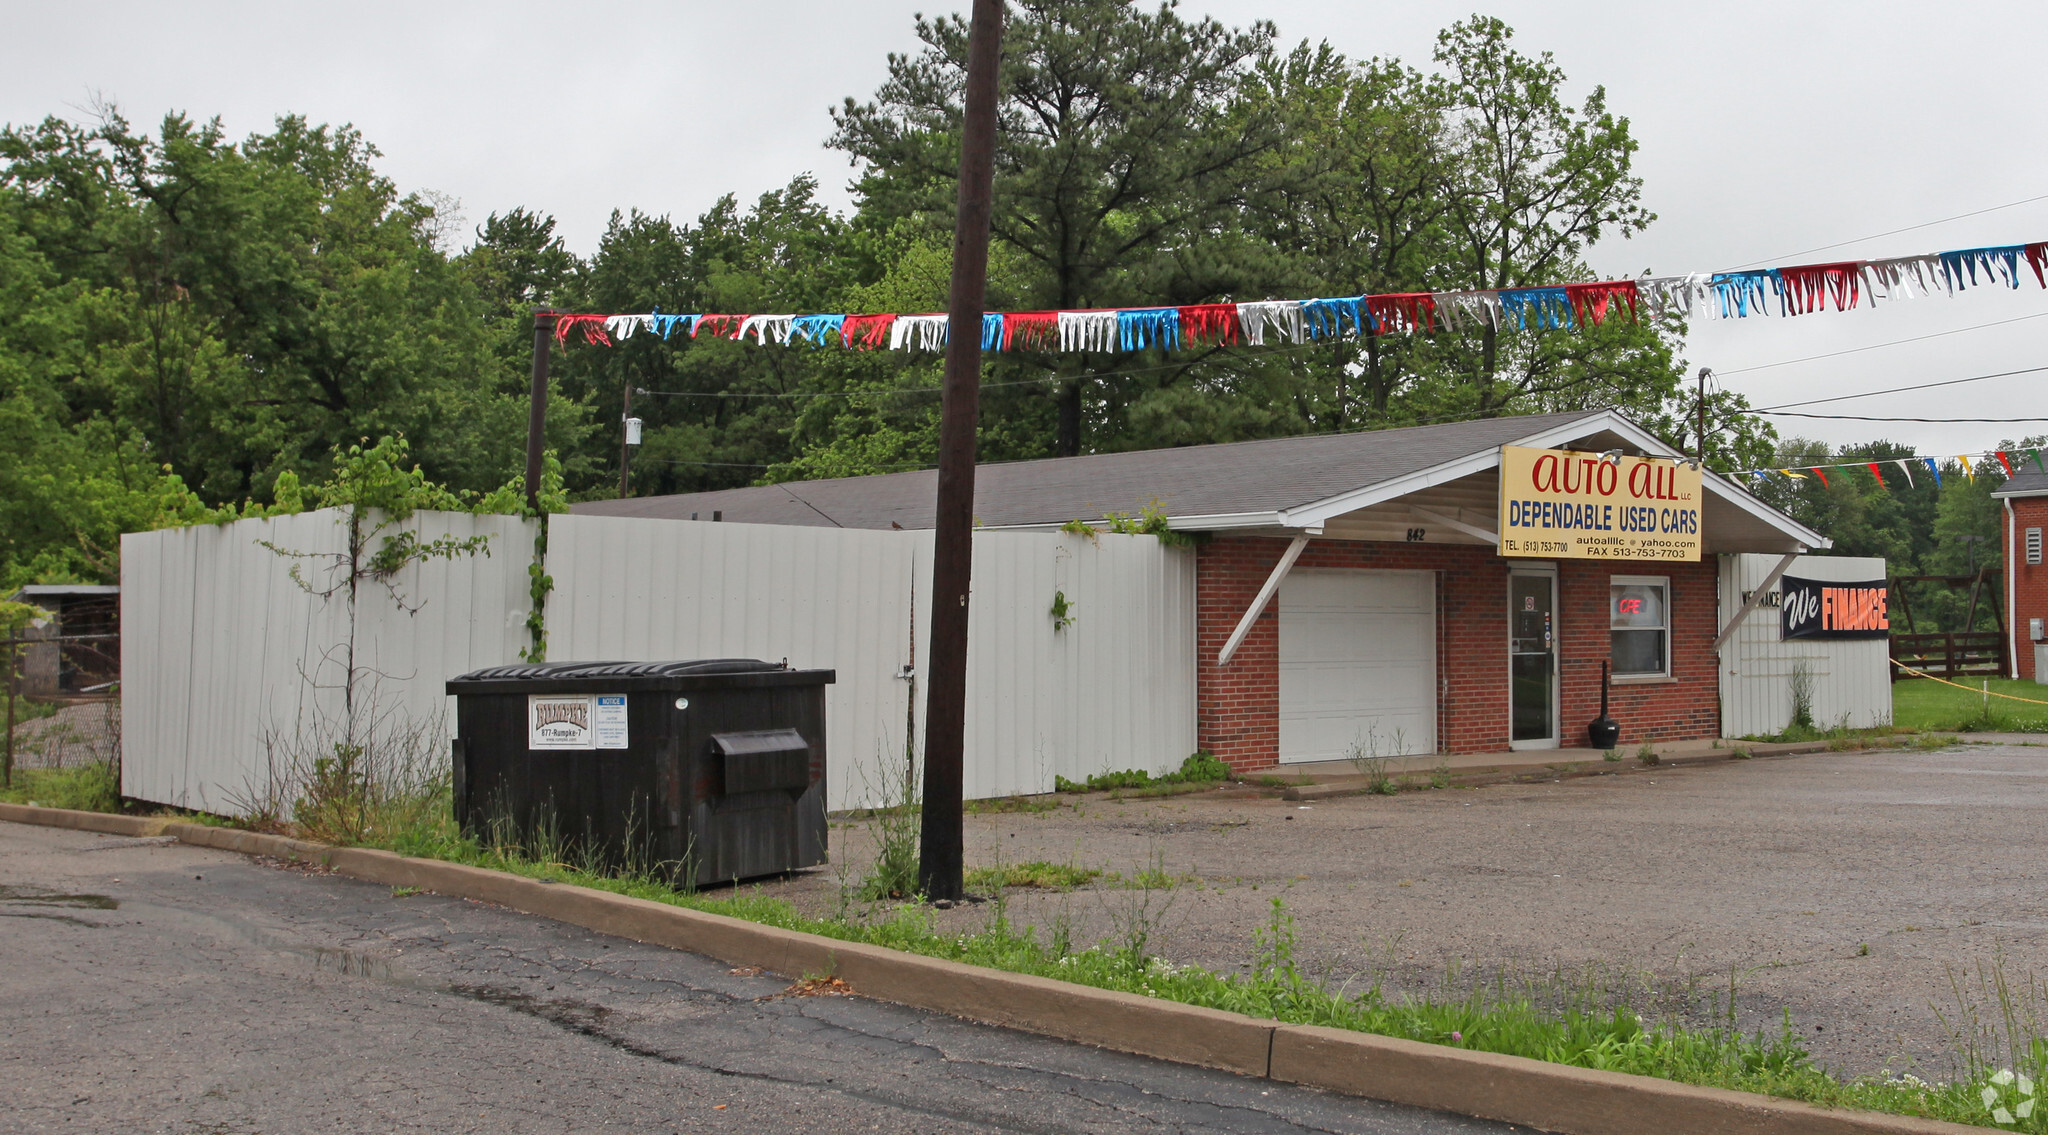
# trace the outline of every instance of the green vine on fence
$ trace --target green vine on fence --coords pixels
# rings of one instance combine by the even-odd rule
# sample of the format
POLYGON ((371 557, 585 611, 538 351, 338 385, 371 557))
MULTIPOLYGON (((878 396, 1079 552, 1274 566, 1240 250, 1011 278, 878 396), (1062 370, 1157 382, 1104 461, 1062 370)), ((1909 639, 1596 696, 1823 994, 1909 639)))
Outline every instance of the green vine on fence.
MULTIPOLYGON (((1139 516, 1134 518, 1124 513, 1107 513, 1102 521, 1108 531, 1119 534, 1155 536, 1166 547, 1194 547, 1206 539, 1206 534, 1172 530, 1162 501, 1155 499, 1143 507, 1139 516)), ((1066 534, 1083 536, 1094 543, 1102 530, 1087 522, 1077 519, 1063 524, 1059 530, 1066 534)))
MULTIPOLYGON (((155 518, 157 528, 196 526, 295 514, 319 508, 346 508, 350 534, 345 576, 326 588, 313 585, 295 563, 290 571, 294 582, 314 595, 330 596, 349 588, 366 579, 383 583, 401 606, 407 605, 391 581, 405 566, 433 559, 490 553, 488 536, 423 538, 403 524, 417 511, 448 511, 528 517, 538 521, 528 572, 530 608, 526 621, 530 643, 520 656, 531 662, 545 659, 545 607, 554 582, 545 569, 549 514, 567 511, 569 503, 560 462, 551 450, 545 457, 538 512, 528 506, 523 473, 486 494, 458 493, 430 479, 418 465, 409 463, 409 444, 401 434, 334 450, 334 473, 322 484, 308 488, 289 470, 277 477, 270 505, 252 500, 209 507, 167 468, 155 518)), ((299 560, 311 556, 265 542, 270 551, 299 560)))

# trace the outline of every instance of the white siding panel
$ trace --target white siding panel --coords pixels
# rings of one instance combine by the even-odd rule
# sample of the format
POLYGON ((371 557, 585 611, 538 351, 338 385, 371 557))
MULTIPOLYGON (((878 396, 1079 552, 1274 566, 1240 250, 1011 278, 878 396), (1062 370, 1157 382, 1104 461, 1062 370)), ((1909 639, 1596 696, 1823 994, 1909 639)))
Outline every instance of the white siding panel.
MULTIPOLYGON (((310 739, 342 718, 350 626, 344 591, 322 598, 292 580, 293 567, 316 592, 341 581, 336 564, 348 546, 342 513, 326 511, 136 534, 123 537, 123 792, 140 799, 217 812, 235 812, 273 781, 266 737, 310 739)), ((355 644, 359 707, 447 734, 453 723, 441 683, 466 669, 515 661, 526 640, 527 576, 534 526, 517 518, 423 511, 405 524, 423 539, 488 537, 489 554, 417 562, 384 583, 366 581, 358 588, 355 644)))
MULTIPOLYGON (((549 569, 557 588, 549 607, 550 657, 561 660, 751 657, 837 672, 827 696, 830 803, 834 809, 880 803, 899 769, 907 737, 920 750, 930 609, 931 534, 569 515, 551 522, 549 569)), ((1078 778, 1115 768, 1174 768, 1194 747, 1193 556, 1144 537, 982 532, 975 535, 965 785, 970 798, 1050 790, 1056 775, 1078 778), (1055 633, 1049 614, 1055 589, 1065 591, 1077 614, 1076 625, 1055 633)))
MULTIPOLYGON (((1889 645, 1886 639, 1853 640, 1781 639, 1778 608, 1762 606, 1748 616, 1723 649, 1721 671, 1722 733, 1734 737, 1777 733, 1788 725, 1792 711, 1790 683, 1793 667, 1803 661, 1813 676, 1813 717, 1822 728, 1844 723, 1855 729, 1890 723, 1892 716, 1889 645)), ((1719 613, 1724 621, 1741 608, 1743 593, 1760 586, 1780 557, 1764 554, 1721 555, 1719 613)), ((1785 573, 1798 578, 1845 582, 1863 582, 1888 578, 1886 563, 1882 558, 1801 556, 1785 573)))

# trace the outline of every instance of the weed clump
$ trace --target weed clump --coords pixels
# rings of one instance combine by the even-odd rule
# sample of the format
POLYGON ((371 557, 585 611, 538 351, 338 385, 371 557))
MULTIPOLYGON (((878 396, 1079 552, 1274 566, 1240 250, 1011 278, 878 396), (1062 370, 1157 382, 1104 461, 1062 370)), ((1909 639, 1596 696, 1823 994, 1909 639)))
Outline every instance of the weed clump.
POLYGON ((1056 864, 1045 861, 977 868, 966 872, 965 885, 973 891, 1025 888, 1062 891, 1085 885, 1104 874, 1102 870, 1069 864, 1056 864))
POLYGON ((1062 794, 1123 789, 1145 789, 1159 786, 1182 785, 1208 786, 1229 779, 1231 774, 1227 764, 1206 751, 1198 751, 1184 760, 1178 771, 1155 775, 1144 770, 1113 771, 1089 776, 1079 783, 1059 775, 1055 777, 1055 789, 1062 794))

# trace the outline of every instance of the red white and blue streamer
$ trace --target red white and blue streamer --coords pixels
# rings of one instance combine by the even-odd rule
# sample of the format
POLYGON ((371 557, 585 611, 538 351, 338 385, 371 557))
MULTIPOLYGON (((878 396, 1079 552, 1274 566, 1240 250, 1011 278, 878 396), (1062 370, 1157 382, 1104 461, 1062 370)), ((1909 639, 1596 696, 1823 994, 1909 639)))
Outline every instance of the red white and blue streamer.
MULTIPOLYGON (((1152 349, 1171 351, 1222 345, 1289 345, 1332 339, 1451 330, 1574 330, 1616 319, 1787 317, 1998 286, 2017 289, 2028 274, 2048 289, 2048 241, 1892 258, 1521 288, 1065 311, 991 312, 982 316, 981 347, 994 352, 1126 353, 1152 349)), ((950 334, 946 314, 666 314, 657 310, 644 314, 555 314, 556 338, 609 346, 644 333, 663 339, 713 337, 779 345, 943 352, 950 334)))

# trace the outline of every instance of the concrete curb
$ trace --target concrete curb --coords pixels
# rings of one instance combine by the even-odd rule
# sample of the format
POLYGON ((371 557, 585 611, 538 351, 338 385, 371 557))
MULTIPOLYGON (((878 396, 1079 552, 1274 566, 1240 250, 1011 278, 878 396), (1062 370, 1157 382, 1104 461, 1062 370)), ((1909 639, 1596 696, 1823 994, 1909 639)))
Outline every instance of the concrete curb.
POLYGON ((180 822, 0 804, 0 820, 131 836, 168 835, 197 846, 320 864, 350 878, 482 901, 602 932, 792 976, 832 974, 864 996, 1119 1051, 1574 1135, 1637 1135, 1652 1128, 1668 1135, 1981 1135, 1985 1128, 1851 1110, 1830 1110, 1788 1100, 1321 1027, 1296 1025, 915 955, 564 884, 463 865, 180 822))
MULTIPOLYGON (((1642 766, 1632 755, 1620 763, 1601 760, 1570 762, 1561 766, 1535 765, 1516 767, 1487 766, 1455 771, 1449 775, 1450 786, 1472 788, 1512 783, 1530 783, 1726 763, 1738 760, 1831 752, 1890 751, 1906 747, 1902 744, 1876 744, 1837 751, 1829 741, 1786 743, 1738 743, 1737 747, 1698 753, 1661 755, 1658 765, 1642 766)), ((1369 781, 1362 776, 1323 784, 1290 786, 1280 790, 1281 800, 1303 802, 1370 794, 1369 781)), ((1397 778, 1417 775, 1408 772, 1397 778)))
POLYGON ((1825 1109, 1804 1103, 1641 1076, 1589 1069, 1316 1026, 1283 1025, 1275 1031, 1270 1078, 1343 1093, 1579 1135, 1640 1135, 1647 1130, 1692 1135, 1920 1135, 1982 1133, 1983 1128, 1861 1111, 1825 1109))
POLYGON ((170 821, 159 818, 145 818, 0 803, 0 820, 20 823, 138 837, 153 837, 162 835, 170 821))

